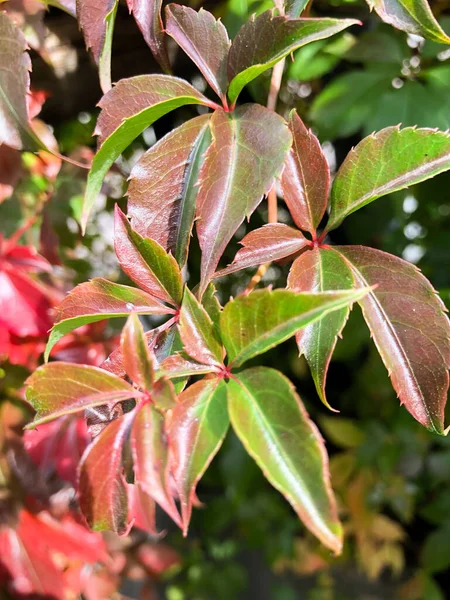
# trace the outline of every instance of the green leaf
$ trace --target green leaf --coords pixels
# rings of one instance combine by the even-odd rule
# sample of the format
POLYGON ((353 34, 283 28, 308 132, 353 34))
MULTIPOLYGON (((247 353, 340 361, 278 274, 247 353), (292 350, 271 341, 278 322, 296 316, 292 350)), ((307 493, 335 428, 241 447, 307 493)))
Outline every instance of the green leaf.
POLYGON ((173 473, 180 501, 184 536, 187 532, 192 512, 192 506, 196 485, 206 470, 222 443, 229 426, 229 420, 226 402, 226 386, 223 380, 213 379, 205 379, 193 384, 180 395, 178 406, 173 410, 169 434, 173 456, 173 473))
POLYGON ((155 241, 149 238, 145 239, 133 230, 127 218, 116 204, 115 211, 115 228, 114 245, 117 257, 124 272, 142 289, 159 299, 175 306, 180 306, 183 294, 182 279, 180 268, 171 254, 167 254, 165 250, 155 241))
POLYGON ((131 171, 128 193, 128 212, 133 228, 142 236, 151 238, 172 253, 181 267, 186 263, 195 214, 198 191, 197 181, 200 168, 206 151, 211 141, 210 130, 208 126, 210 115, 202 115, 187 122, 172 131, 150 148, 138 161, 131 171))
POLYGON ((161 315, 174 313, 172 309, 161 304, 145 292, 131 287, 113 283, 101 278, 97 278, 79 285, 71 291, 58 307, 54 325, 51 331, 45 352, 45 360, 47 360, 54 345, 66 334, 83 325, 114 317, 126 317, 132 312, 139 314, 150 314, 161 315))
POLYGON ((286 497, 305 525, 325 545, 336 553, 340 553, 342 548, 342 528, 337 515, 336 503, 331 488, 327 454, 323 441, 316 427, 309 418, 291 382, 277 371, 263 367, 256 367, 242 372, 228 382, 227 386, 230 417, 233 428, 249 453, 260 467, 271 484, 286 497))
POLYGON ((245 104, 229 114, 220 109, 216 110, 211 119, 212 143, 208 149, 199 176, 200 187, 198 195, 196 227, 202 253, 200 294, 201 296, 217 266, 218 262, 228 243, 245 217, 249 217, 269 190, 282 168, 285 155, 291 144, 291 136, 284 120, 273 112, 257 104, 245 104))
POLYGON ((140 393, 124 380, 97 367, 69 363, 53 362, 38 368, 26 381, 27 387, 26 396, 27 400, 37 412, 35 419, 30 427, 34 428, 38 425, 68 414, 82 411, 88 407, 98 406, 109 402, 126 400, 140 396, 140 393))
POLYGON ((359 246, 335 247, 347 261, 354 275, 357 285, 379 285, 359 301, 374 341, 392 380, 392 384, 400 400, 416 420, 431 431, 444 434, 444 412, 449 382, 448 369, 450 362, 450 324, 443 304, 429 282, 414 265, 392 255, 371 248, 359 246))
POLYGON ((226 91, 228 86, 227 69, 227 60, 230 44, 226 29, 220 20, 216 20, 212 14, 202 8, 198 11, 193 10, 192 8, 171 3, 166 7, 166 31, 171 36, 193 61, 201 71, 206 80, 222 101, 226 103, 226 91))
POLYGON ((421 560, 424 567, 429 573, 434 573, 446 570, 450 565, 450 523, 446 523, 441 527, 433 531, 426 539, 421 551, 421 560))
POLYGON ((207 365, 215 365, 219 366, 223 364, 223 348, 215 327, 210 317, 206 311, 189 289, 185 287, 184 295, 179 318, 179 330, 181 339, 186 353, 198 362, 207 365))
POLYGON ((427 0, 366 0, 371 9, 374 9, 383 21, 399 29, 408 33, 418 35, 437 42, 445 44, 450 44, 450 39, 439 25, 432 12, 427 0))
POLYGON ((274 291, 268 289, 255 291, 247 296, 241 296, 229 302, 225 307, 221 316, 221 329, 222 339, 227 350, 229 361, 235 367, 239 367, 246 361, 272 348, 286 340, 293 335, 300 329, 320 319, 331 311, 340 309, 363 297, 368 292, 368 288, 356 290, 315 293, 298 293, 291 291, 278 289, 274 291))
POLYGON ((380 197, 418 183, 450 169, 450 136, 445 132, 428 129, 389 127, 364 139, 347 155, 334 180, 331 192, 331 213, 327 227, 327 231, 335 228, 350 214, 380 197))
POLYGON ((129 434, 135 415, 134 410, 113 421, 96 437, 94 441, 86 450, 80 462, 79 493, 79 502, 81 510, 89 526, 95 531, 110 530, 123 535, 128 529, 128 507, 127 490, 122 471, 122 458, 123 446, 129 434))
POLYGON ((143 75, 122 80, 101 99, 99 105, 102 110, 98 119, 96 132, 99 136, 99 149, 93 160, 87 183, 82 216, 82 228, 84 232, 90 212, 100 190, 105 176, 114 162, 133 140, 155 121, 175 108, 188 104, 200 104, 205 106, 216 107, 209 100, 189 84, 183 80, 166 75, 143 75))
POLYGON ((354 420, 333 416, 334 417, 322 416, 319 418, 319 422, 322 429, 327 440, 331 441, 336 446, 347 449, 359 447, 365 440, 366 436, 363 430, 359 428, 354 420))
POLYGON ((234 103, 243 88, 251 81, 295 50, 311 42, 329 37, 359 22, 352 19, 292 19, 282 16, 274 16, 274 12, 269 10, 256 17, 252 17, 240 30, 232 43, 228 59, 228 75, 230 82, 228 93, 230 101, 234 103))
POLYGON ((177 525, 181 527, 181 520, 174 500, 170 490, 169 453, 168 442, 164 418, 148 401, 138 408, 131 434, 131 444, 136 482, 140 484, 143 490, 155 500, 167 513, 177 525))
MULTIPOLYGON (((301 255, 292 265, 288 279, 288 287, 293 290, 307 292, 323 292, 341 289, 349 290, 355 287, 353 275, 345 260, 335 250, 319 248, 311 250, 301 255)), ((350 311, 350 305, 341 309, 331 312, 322 319, 306 327, 298 332, 296 338, 300 353, 304 355, 310 368, 319 397, 326 406, 331 409, 326 397, 325 387, 328 369, 337 341, 347 321, 350 311)))
POLYGON ((148 391, 152 389, 154 378, 154 368, 153 361, 149 353, 147 342, 145 338, 143 329, 138 317, 135 313, 131 313, 122 331, 121 338, 121 345, 124 367, 129 378, 143 391, 148 391))

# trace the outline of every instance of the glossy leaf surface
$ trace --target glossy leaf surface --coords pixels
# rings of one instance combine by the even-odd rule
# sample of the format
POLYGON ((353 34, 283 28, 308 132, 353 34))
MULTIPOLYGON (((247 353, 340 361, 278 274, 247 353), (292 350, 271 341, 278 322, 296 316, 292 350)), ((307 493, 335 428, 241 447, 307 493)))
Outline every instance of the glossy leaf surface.
POLYGON ((227 61, 230 44, 227 32, 223 24, 210 13, 202 8, 198 11, 176 4, 169 4, 166 10, 166 32, 173 37, 178 44, 194 62, 200 70, 209 84, 221 99, 226 101, 226 92, 228 84, 227 71, 227 61))
POLYGON ((217 365, 200 363, 192 359, 184 353, 176 353, 164 359, 160 365, 160 372, 166 376, 171 378, 176 377, 186 377, 188 376, 205 374, 217 371, 218 369, 217 365))
POLYGON ((444 306, 429 282, 415 266, 401 259, 378 250, 360 246, 337 247, 351 266, 357 283, 365 286, 375 282, 379 286, 359 302, 375 343, 391 378, 395 390, 401 401, 416 420, 432 431, 442 434, 444 429, 444 410, 447 398, 448 382, 448 367, 450 363, 450 327, 444 306))
POLYGON ((6 13, 0 11, 0 145, 4 143, 14 148, 22 149, 22 136, 29 129, 27 104, 26 97, 29 90, 31 63, 27 50, 27 44, 21 31, 15 26, 6 13), (11 70, 11 65, 15 66, 11 70))
POLYGON ((49 338, 45 354, 46 360, 57 341, 66 334, 83 325, 114 317, 127 317, 132 311, 138 314, 153 314, 157 315, 170 314, 173 310, 161 304, 144 291, 131 287, 113 283, 101 278, 97 278, 82 284, 72 290, 59 306, 56 314, 55 323, 49 338))
POLYGON ((434 16, 427 0, 366 0, 370 7, 376 11, 383 21, 403 31, 413 34, 421 36, 439 43, 450 44, 450 39, 442 29, 434 16))
POLYGON ((90 527, 94 530, 111 530, 119 534, 124 534, 128 528, 128 509, 127 490, 122 471, 122 456, 123 446, 129 434, 135 416, 134 412, 130 412, 109 424, 86 450, 80 464, 79 491, 79 501, 81 510, 90 527))
POLYGON ((128 193, 128 212, 133 228, 144 237, 150 237, 163 246, 166 250, 171 252, 181 266, 185 265, 194 220, 198 189, 196 185, 200 166, 205 152, 210 142, 210 134, 208 126, 210 115, 203 115, 190 120, 168 134, 149 149, 139 160, 131 171, 128 193))
POLYGON ((129 10, 133 12, 134 17, 145 40, 152 52, 155 58, 165 72, 170 73, 171 69, 165 41, 164 30, 161 13, 162 5, 162 0, 127 0, 129 10))
POLYGON ((184 349, 189 355, 198 362, 208 365, 221 365, 223 361, 223 350, 221 342, 217 334, 216 329, 209 315, 190 290, 186 286, 185 290, 179 320, 179 330, 184 349))
POLYGON ((114 27, 114 23, 118 5, 118 0, 104 0, 100 2, 97 0, 76 0, 76 12, 79 25, 83 32, 87 48, 91 50, 94 58, 99 68, 100 82, 104 94, 111 89, 111 59, 112 39, 114 27))
POLYGON ((138 409, 131 433, 131 444, 136 481, 141 485, 142 489, 156 501, 179 526, 181 526, 180 517, 173 498, 170 492, 169 481, 169 459, 167 438, 164 417, 148 401, 138 409))
POLYGON ((284 4, 285 10, 285 14, 293 18, 298 18, 309 3, 309 0, 285 0, 284 4))
POLYGON ((273 11, 269 10, 254 18, 253 17, 240 29, 231 46, 228 62, 228 75, 230 83, 228 94, 230 101, 234 103, 242 89, 251 81, 295 50, 311 42, 329 37, 359 22, 352 19, 289 19, 283 16, 274 16, 273 11))
POLYGON ((256 104, 247 104, 240 107, 230 114, 218 109, 211 118, 212 143, 208 149, 200 174, 200 186, 197 205, 197 232, 202 252, 201 275, 201 294, 205 289, 223 252, 232 236, 245 218, 250 216, 270 188, 274 179, 281 170, 285 155, 291 143, 291 136, 283 120, 276 114, 256 104))
POLYGON ((329 167, 318 140, 311 130, 307 129, 296 112, 292 111, 289 118, 289 127, 293 136, 293 146, 287 156, 281 180, 281 184, 285 201, 296 224, 300 229, 308 231, 314 236, 325 212, 328 200, 330 185, 330 174, 329 167))
POLYGON ((130 379, 134 383, 142 390, 147 391, 152 388, 154 379, 154 368, 153 361, 150 355, 146 338, 145 338, 143 329, 138 317, 134 312, 128 318, 121 335, 121 346, 125 371, 130 379))
POLYGON ((76 364, 57 362, 52 362, 37 369, 27 380, 26 398, 37 412, 36 417, 32 425, 34 427, 41 423, 55 419, 60 416, 81 411, 88 407, 98 406, 109 402, 126 400, 138 396, 139 392, 124 380, 96 367, 76 364))
POLYGON ((430 178, 450 168, 450 137, 447 133, 429 129, 388 127, 379 132, 365 138, 349 153, 339 170, 334 180, 331 192, 331 212, 327 230, 337 227, 346 216, 382 196, 430 178))
POLYGON ((340 553, 342 548, 342 528, 337 515, 336 503, 331 488, 327 456, 323 440, 317 428, 309 418, 291 382, 279 372, 265 367, 257 367, 243 371, 228 383, 228 398, 230 417, 233 428, 249 453, 260 467, 271 484, 286 497, 303 522, 325 545, 336 553, 340 553))
POLYGON ((227 267, 214 274, 214 278, 220 277, 250 267, 278 260, 294 254, 303 248, 308 242, 301 232, 286 225, 278 223, 274 224, 267 224, 260 228, 252 231, 244 237, 241 241, 243 248, 239 250, 231 264, 227 267))
POLYGON ((280 289, 272 291, 268 289, 255 291, 247 296, 241 296, 229 302, 225 307, 221 316, 221 332, 223 342, 227 350, 229 361, 236 367, 241 366, 247 360, 272 348, 286 340, 300 329, 321 318, 331 311, 341 309, 362 297, 367 293, 367 289, 336 292, 300 293, 280 289))
MULTIPOLYGON (((292 265, 288 279, 288 287, 294 291, 319 292, 342 289, 351 289, 355 287, 354 279, 351 271, 345 260, 338 253, 331 249, 314 249, 301 255, 292 265)), ((350 305, 341 309, 331 312, 320 320, 306 327, 298 332, 296 337, 300 353, 304 355, 309 366, 320 398, 324 404, 330 408, 326 398, 325 387, 328 368, 337 340, 343 329, 350 313, 350 305)))
POLYGON ((170 304, 178 306, 181 302, 183 292, 181 273, 176 260, 169 254, 153 239, 141 237, 138 233, 133 230, 127 218, 116 204, 115 211, 115 231, 114 244, 117 257, 124 272, 141 288, 157 298, 170 304))
POLYGON ((96 132, 99 136, 99 150, 94 158, 88 178, 83 209, 82 226, 85 228, 88 217, 97 196, 101 189, 104 177, 114 162, 132 141, 157 119, 178 107, 188 104, 201 104, 207 106, 211 105, 210 101, 188 83, 180 79, 164 75, 144 75, 127 79, 123 79, 103 97, 99 104, 102 109, 97 123, 96 132))
POLYGON ((171 440, 171 446, 173 453, 173 472, 181 504, 183 531, 186 536, 191 514, 196 485, 219 449, 227 431, 229 424, 226 400, 226 385, 223 380, 211 379, 205 379, 193 384, 180 395, 179 404, 173 411, 169 435, 171 440))

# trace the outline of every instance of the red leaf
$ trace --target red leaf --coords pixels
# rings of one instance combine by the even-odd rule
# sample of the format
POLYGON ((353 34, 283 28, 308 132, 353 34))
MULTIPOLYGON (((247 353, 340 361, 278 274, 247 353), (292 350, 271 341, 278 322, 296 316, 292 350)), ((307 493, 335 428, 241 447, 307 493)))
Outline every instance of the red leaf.
POLYGON ((214 274, 214 278, 218 278, 243 269, 278 260, 294 254, 303 248, 309 243, 302 233, 284 224, 275 223, 273 224, 268 224, 251 232, 242 239, 240 243, 243 247, 236 255, 233 261, 230 265, 214 274))
POLYGON ((143 490, 139 484, 127 484, 127 493, 129 509, 129 522, 134 524, 133 526, 143 530, 153 536, 157 536, 158 532, 156 526, 156 508, 154 500, 143 490))
POLYGON ((169 473, 168 444, 164 418, 149 402, 144 404, 138 409, 131 435, 131 443, 136 481, 141 485, 142 489, 154 499, 167 513, 173 519, 175 523, 181 527, 181 520, 169 487, 169 473))
POLYGON ((125 533, 128 528, 128 511, 127 490, 122 472, 122 456, 123 446, 128 436, 135 417, 135 412, 131 411, 108 425, 87 449, 80 464, 79 494, 80 508, 90 527, 94 530, 112 530, 119 534, 125 533))
POLYGON ((293 146, 286 158, 285 166, 281 179, 281 185, 286 203, 296 224, 300 229, 308 231, 314 236, 326 209, 330 185, 330 174, 329 167, 317 137, 309 130, 305 126, 296 112, 292 110, 289 120, 289 126, 293 136, 293 146))
POLYGON ((170 63, 167 51, 161 14, 162 0, 127 0, 129 10, 133 12, 136 21, 141 31, 146 42, 150 48, 155 58, 165 72, 171 73, 170 63))
POLYGON ((128 319, 122 331, 121 340, 121 347, 125 370, 131 380, 143 391, 148 391, 152 389, 154 378, 154 369, 153 360, 149 352, 143 329, 136 314, 132 313, 128 319))

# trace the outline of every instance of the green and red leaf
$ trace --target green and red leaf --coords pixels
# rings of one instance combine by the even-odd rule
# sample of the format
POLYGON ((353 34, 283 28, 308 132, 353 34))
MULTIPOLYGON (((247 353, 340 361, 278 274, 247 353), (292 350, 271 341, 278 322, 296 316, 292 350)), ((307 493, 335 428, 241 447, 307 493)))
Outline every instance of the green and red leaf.
POLYGON ((89 407, 99 406, 111 402, 117 402, 138 397, 140 393, 124 380, 102 369, 91 366, 59 362, 54 362, 39 367, 27 380, 26 398, 36 411, 36 417, 30 427, 34 428, 38 425, 65 415, 82 411, 89 407))
POLYGON ((100 433, 86 450, 80 463, 79 490, 79 500, 80 508, 89 526, 95 531, 111 530, 119 534, 125 534, 129 528, 128 519, 128 506, 127 489, 122 469, 122 460, 123 446, 129 435, 135 416, 134 410, 113 421, 100 433))
POLYGON ((279 289, 272 291, 268 289, 255 291, 247 296, 241 296, 229 302, 222 311, 220 324, 222 340, 227 351, 229 361, 234 367, 238 367, 251 358, 268 350, 285 341, 300 329, 322 318, 331 311, 341 309, 359 299, 369 292, 368 288, 354 290, 310 293, 297 293, 292 291, 279 289))
POLYGON ((147 392, 152 389, 154 380, 154 369, 153 360, 150 354, 147 341, 141 324, 137 315, 133 312, 128 318, 121 335, 121 346, 124 368, 129 378, 142 390, 147 392))
POLYGON ((179 404, 173 411, 169 434, 173 460, 172 470, 181 504, 183 532, 186 536, 190 520, 196 485, 206 470, 222 443, 229 426, 229 420, 226 401, 226 385, 223 380, 213 379, 205 379, 195 383, 184 391, 179 398, 179 404))
POLYGON ((233 261, 230 265, 214 274, 213 278, 218 278, 243 269, 282 259, 298 252, 309 243, 301 232, 286 225, 278 223, 271 223, 252 231, 243 238, 240 243, 243 247, 236 255, 233 261))
POLYGON ((294 220, 299 229, 308 231, 314 236, 325 212, 328 200, 330 185, 330 174, 329 167, 318 140, 311 130, 307 129, 296 112, 292 111, 289 118, 289 127, 293 136, 293 146, 287 156, 281 180, 281 185, 285 201, 294 220))
POLYGON ((116 204, 115 211, 115 232, 114 243, 116 254, 122 269, 136 284, 151 295, 163 301, 176 306, 181 304, 183 293, 181 272, 175 259, 169 254, 153 239, 141 237, 131 226, 125 215, 116 204))
POLYGON ((197 232, 202 252, 200 296, 203 293, 217 266, 219 260, 229 241, 245 217, 249 217, 271 187, 275 178, 281 171, 285 155, 290 146, 292 139, 283 119, 276 114, 261 106, 254 104, 246 104, 229 113, 220 109, 216 110, 211 119, 212 143, 208 149, 200 173, 200 185, 197 204, 197 232))
POLYGON ((450 169, 450 137, 448 133, 432 129, 388 127, 364 139, 350 152, 341 166, 333 182, 330 201, 331 205, 331 212, 327 230, 334 229, 350 214, 380 197, 423 181, 450 169))
MULTIPOLYGON (((288 279, 288 287, 293 290, 307 292, 320 292, 343 289, 349 290, 356 286, 352 272, 345 260, 336 252, 332 249, 317 248, 302 254, 292 265, 288 279)), ((331 312, 320 320, 306 327, 298 332, 296 337, 300 353, 304 355, 309 366, 320 398, 327 407, 331 408, 327 400, 325 390, 326 380, 329 364, 337 342, 337 337, 341 334, 350 313, 350 305, 341 309, 331 312)))
POLYGON ((90 212, 100 190, 105 176, 114 162, 133 140, 155 121, 175 108, 188 104, 198 104, 212 107, 216 106, 188 83, 180 79, 166 75, 142 75, 122 80, 102 98, 99 105, 102 110, 97 122, 96 133, 99 137, 99 149, 94 159, 89 173, 82 215, 82 226, 84 231, 90 212))
POLYGON ((227 67, 227 61, 230 44, 227 32, 223 24, 210 13, 202 8, 198 11, 176 4, 169 4, 166 8, 166 31, 195 63, 211 87, 226 104, 226 91, 228 86, 227 67))
POLYGON ((253 17, 243 25, 234 39, 231 46, 228 59, 228 76, 230 83, 228 94, 230 101, 234 103, 243 88, 252 80, 297 49, 311 42, 327 38, 347 28, 361 22, 351 19, 293 19, 283 16, 275 16, 273 10, 268 10, 256 17, 253 17))
POLYGON ((186 353, 198 362, 207 365, 219 366, 223 364, 223 348, 215 327, 209 315, 190 290, 186 287, 184 293, 182 305, 179 318, 179 330, 181 339, 186 353))
POLYGON ((337 247, 352 269, 357 284, 363 286, 378 284, 376 288, 359 301, 376 346, 391 377, 392 383, 401 401, 414 418, 430 430, 442 434, 444 433, 444 412, 449 382, 448 370, 450 363, 450 324, 443 304, 429 282, 415 266, 397 257, 371 248, 359 246, 337 247))
POLYGON ((155 500, 167 513, 173 519, 175 523, 181 527, 181 520, 174 500, 170 490, 169 480, 170 472, 168 443, 164 416, 152 406, 151 402, 147 402, 137 409, 137 414, 131 431, 131 444, 136 482, 141 486, 143 490, 155 500))
POLYGON ((132 227, 143 237, 150 237, 161 245, 167 251, 172 253, 180 266, 185 266, 195 214, 198 189, 196 185, 199 171, 206 150, 210 142, 210 132, 208 124, 211 115, 202 115, 187 122, 175 129, 154 145, 141 157, 131 171, 128 193, 128 214, 131 218, 132 227))
POLYGON ((128 7, 133 14, 137 24, 147 44, 150 48, 155 58, 164 71, 170 74, 171 70, 170 62, 167 51, 164 29, 161 13, 162 7, 162 0, 127 0, 128 7))
POLYGON ((131 287, 113 283, 101 278, 96 278, 88 282, 79 285, 71 291, 58 307, 54 325, 50 334, 45 353, 46 360, 57 341, 66 334, 83 325, 114 317, 126 317, 132 312, 139 314, 152 314, 156 315, 173 314, 174 310, 165 306, 144 291, 131 287))
POLYGON ((229 409, 232 426, 248 452, 260 467, 271 484, 285 496, 307 528, 326 546, 338 554, 342 551, 342 528, 337 515, 336 503, 331 489, 328 459, 322 437, 307 413, 291 382, 278 371, 263 367, 256 367, 242 372, 227 384, 229 409))

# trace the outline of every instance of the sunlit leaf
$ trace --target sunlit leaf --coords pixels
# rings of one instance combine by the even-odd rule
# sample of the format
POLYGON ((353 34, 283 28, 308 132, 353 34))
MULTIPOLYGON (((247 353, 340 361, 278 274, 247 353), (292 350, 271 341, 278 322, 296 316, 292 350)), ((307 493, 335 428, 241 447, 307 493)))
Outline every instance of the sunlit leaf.
POLYGON ((173 411, 170 429, 171 448, 173 453, 173 472, 181 505, 183 531, 186 536, 192 511, 192 504, 197 484, 220 447, 227 431, 229 424, 229 420, 226 401, 226 386, 223 380, 211 379, 205 379, 192 385, 181 394, 179 399, 180 403, 173 411))
POLYGON ((311 130, 307 129, 296 112, 292 111, 289 118, 289 127, 293 136, 293 146, 287 156, 281 180, 281 184, 285 201, 296 224, 300 229, 308 231, 314 236, 325 212, 327 204, 330 185, 330 174, 329 167, 318 140, 311 130))
POLYGON ((123 446, 128 436, 135 417, 134 410, 117 419, 107 426, 86 450, 80 463, 79 492, 79 502, 81 510, 89 526, 95 531, 111 530, 122 535, 128 528, 128 509, 127 490, 122 470, 122 456, 123 446))
MULTIPOLYGON (((288 287, 294 291, 315 292, 321 292, 342 289, 351 289, 355 287, 354 279, 351 271, 345 260, 335 250, 322 248, 312 250, 301 255, 292 265, 288 279, 288 287)), ((325 405, 331 408, 326 398, 325 387, 328 368, 337 340, 343 329, 350 313, 350 305, 332 312, 319 321, 306 327, 298 332, 296 337, 300 353, 304 355, 311 370, 318 394, 325 405)))
POLYGON ((100 190, 105 176, 114 162, 133 140, 155 121, 172 110, 183 105, 190 104, 213 105, 210 101, 188 83, 180 79, 165 75, 143 75, 122 80, 102 98, 99 104, 101 111, 97 124, 96 132, 99 136, 99 149, 94 159, 89 173, 83 208, 82 225, 84 231, 90 212, 100 190))
POLYGON ((79 285, 71 291, 58 307, 54 326, 50 334, 45 353, 46 361, 55 343, 68 333, 83 325, 114 317, 126 317, 132 312, 139 314, 149 314, 160 315, 174 313, 173 309, 165 306, 157 301, 144 291, 131 287, 113 283, 101 278, 96 278, 88 282, 79 285))
POLYGON ((140 484, 143 490, 155 500, 181 528, 181 522, 180 517, 170 490, 169 481, 169 462, 167 437, 163 415, 154 408, 148 401, 138 408, 136 418, 133 425, 131 435, 131 444, 136 482, 140 484))
POLYGON ((229 360, 236 368, 251 358, 272 348, 286 340, 300 329, 320 319, 331 311, 343 308, 367 294, 368 288, 364 289, 334 292, 300 293, 280 289, 272 291, 268 289, 255 291, 247 296, 240 296, 226 305, 221 315, 221 329, 222 339, 227 351, 229 360))
POLYGON ((216 110, 211 119, 212 143, 208 149, 200 173, 200 186, 197 205, 197 232, 202 252, 200 293, 204 291, 215 270, 221 256, 231 238, 245 217, 249 217, 272 185, 274 179, 281 170, 285 155, 291 143, 291 136, 283 120, 276 114, 256 104, 248 104, 239 107, 234 112, 228 113, 220 109, 216 110))
POLYGON ((154 384, 151 390, 151 400, 156 409, 163 412, 174 408, 178 403, 177 397, 173 383, 169 379, 163 378, 159 378, 154 384))
POLYGON ((432 431, 443 434, 444 428, 444 411, 449 383, 448 368, 450 361, 450 324, 443 304, 428 281, 415 266, 401 259, 378 250, 360 246, 349 246, 336 248, 345 258, 353 272, 357 284, 365 286, 377 283, 378 287, 359 301, 376 346, 390 375, 394 387, 401 401, 416 420, 432 431))
POLYGON ((161 14, 162 0, 127 0, 129 10, 133 12, 134 17, 141 31, 146 42, 150 48, 155 58, 160 65, 166 72, 170 73, 171 69, 165 41, 164 30, 161 14))
POLYGON ((154 367, 142 326, 136 313, 132 313, 128 318, 121 335, 121 346, 125 371, 130 379, 142 390, 147 391, 152 389, 154 378, 154 367))
POLYGON ((340 553, 342 548, 342 528, 337 515, 336 503, 331 488, 327 454, 322 438, 316 427, 309 418, 291 382, 279 372, 265 367, 256 367, 240 373, 227 384, 230 417, 233 428, 249 453, 260 467, 271 484, 286 497, 303 522, 325 545, 336 553, 340 553))
POLYGON ((421 36, 439 43, 450 44, 450 39, 439 25, 432 12, 427 0, 366 0, 369 6, 376 11, 383 21, 390 24, 398 29, 413 34, 421 36))
POLYGON ((186 353, 198 362, 203 364, 220 366, 223 362, 223 350, 221 342, 217 334, 216 329, 209 315, 190 290, 186 286, 185 290, 179 320, 179 330, 181 339, 186 353))
POLYGON ((226 92, 228 84, 227 69, 227 60, 230 44, 227 32, 220 20, 216 20, 212 14, 202 8, 198 11, 176 4, 169 4, 166 10, 166 31, 196 64, 209 84, 222 100, 226 103, 226 92))
POLYGON ((228 93, 230 101, 234 103, 242 89, 251 81, 295 50, 311 42, 329 37, 359 22, 352 19, 292 19, 282 16, 274 16, 273 11, 269 10, 256 17, 252 18, 244 24, 232 42, 228 62, 228 75, 230 82, 228 93))
POLYGON ((124 272, 141 288, 153 296, 168 303, 176 306, 180 305, 183 293, 181 272, 175 259, 169 254, 153 239, 141 237, 131 226, 127 218, 116 204, 115 211, 115 229, 114 244, 117 257, 124 272))
POLYGON ((285 13, 292 18, 296 18, 300 17, 302 13, 308 4, 310 0, 285 0, 284 3, 285 13))
POLYGON ((236 255, 232 263, 227 267, 214 274, 214 279, 250 267, 278 260, 296 253, 303 248, 308 242, 301 232, 283 224, 277 223, 275 224, 268 224, 258 229, 252 231, 243 238, 240 243, 243 247, 236 255))
POLYGON ((380 197, 432 177, 442 172, 450 169, 450 137, 448 133, 430 129, 388 127, 379 132, 365 138, 350 152, 341 166, 334 180, 331 192, 331 212, 327 230, 335 228, 350 214, 380 197))
POLYGON ((196 186, 199 170, 205 152, 210 142, 210 134, 208 123, 211 115, 203 115, 190 120, 172 131, 150 148, 138 161, 131 171, 128 193, 128 214, 131 218, 132 227, 141 235, 153 239, 174 255, 180 266, 185 266, 194 219, 198 190, 196 186))
POLYGON ((97 0, 76 0, 76 12, 79 25, 83 32, 87 48, 91 50, 94 58, 99 68, 100 84, 104 93, 108 92, 111 88, 111 57, 112 41, 115 19, 119 2, 118 0, 104 0, 100 2, 97 0))
POLYGON ((26 398, 37 412, 35 420, 31 425, 33 427, 61 416, 81 411, 88 407, 100 406, 109 402, 126 400, 140 396, 139 392, 124 380, 119 378, 114 375, 96 367, 69 363, 55 362, 40 366, 27 380, 26 398))
POLYGON ((205 364, 195 361, 184 353, 177 353, 167 357, 161 362, 159 370, 162 374, 170 378, 177 377, 188 377, 188 376, 205 374, 213 372, 218 372, 218 366, 215 364, 205 364))

